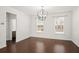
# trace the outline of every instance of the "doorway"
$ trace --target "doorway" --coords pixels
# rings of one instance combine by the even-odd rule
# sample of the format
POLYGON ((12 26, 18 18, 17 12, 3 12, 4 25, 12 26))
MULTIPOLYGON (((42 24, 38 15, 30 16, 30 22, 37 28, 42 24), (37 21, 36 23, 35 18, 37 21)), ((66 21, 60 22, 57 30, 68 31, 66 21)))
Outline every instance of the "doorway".
POLYGON ((7 12, 6 15, 6 38, 7 40, 5 41, 9 41, 16 42, 16 14, 14 14, 7 12))

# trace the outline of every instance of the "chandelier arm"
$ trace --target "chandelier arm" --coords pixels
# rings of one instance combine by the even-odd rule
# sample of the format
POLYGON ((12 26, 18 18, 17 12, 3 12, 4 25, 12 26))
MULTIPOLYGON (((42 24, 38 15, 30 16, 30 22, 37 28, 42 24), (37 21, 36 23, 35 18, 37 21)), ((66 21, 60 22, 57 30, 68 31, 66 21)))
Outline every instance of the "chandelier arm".
POLYGON ((43 20, 45 20, 46 19, 47 11, 45 11, 44 6, 41 6, 41 10, 37 13, 38 19, 43 20))

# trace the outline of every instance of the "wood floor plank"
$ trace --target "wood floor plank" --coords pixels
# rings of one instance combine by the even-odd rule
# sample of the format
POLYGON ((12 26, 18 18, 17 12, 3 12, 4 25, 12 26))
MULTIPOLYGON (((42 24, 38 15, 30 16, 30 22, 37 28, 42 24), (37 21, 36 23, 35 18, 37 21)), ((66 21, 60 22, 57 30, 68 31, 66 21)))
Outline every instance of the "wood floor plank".
POLYGON ((53 39, 39 38, 33 37, 31 37, 29 38, 16 43, 11 41, 7 41, 7 47, 0 49, 0 52, 3 53, 78 53, 79 52, 79 48, 71 41, 61 40, 53 39))

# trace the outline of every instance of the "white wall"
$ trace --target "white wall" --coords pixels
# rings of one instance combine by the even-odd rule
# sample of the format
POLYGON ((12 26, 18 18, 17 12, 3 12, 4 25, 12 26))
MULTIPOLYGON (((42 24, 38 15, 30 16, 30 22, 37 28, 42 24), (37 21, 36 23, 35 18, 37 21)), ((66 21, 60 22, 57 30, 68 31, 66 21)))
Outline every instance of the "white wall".
POLYGON ((17 30, 16 34, 17 36, 16 35, 16 40, 17 42, 29 37, 30 32, 29 34, 30 30, 29 32, 29 23, 30 25, 29 20, 30 19, 29 16, 20 11, 17 10, 10 7, 0 7, 0 48, 7 46, 6 45, 6 39, 7 41, 6 36, 6 12, 7 12, 11 13, 16 14, 17 18, 17 28, 16 32, 17 30), (4 25, 1 25, 1 23, 4 23, 4 25))
POLYGON ((72 17, 73 15, 72 20, 73 18, 72 23, 72 30, 73 28, 72 33, 72 39, 74 40, 72 40, 79 48, 79 7, 73 11, 73 13, 72 17))
POLYGON ((36 16, 32 16, 32 17, 31 21, 32 20, 31 25, 32 29, 31 27, 31 34, 32 32, 31 36, 36 37, 42 37, 46 38, 59 39, 67 40, 71 40, 71 25, 72 27, 71 21, 72 23, 71 18, 71 12, 65 12, 61 13, 57 13, 50 15, 49 14, 46 20, 44 26, 44 32, 40 33, 36 32, 36 16), (62 15, 66 16, 65 21, 65 31, 64 29, 65 34, 55 34, 54 29, 54 21, 53 17, 56 16, 64 16, 62 15))

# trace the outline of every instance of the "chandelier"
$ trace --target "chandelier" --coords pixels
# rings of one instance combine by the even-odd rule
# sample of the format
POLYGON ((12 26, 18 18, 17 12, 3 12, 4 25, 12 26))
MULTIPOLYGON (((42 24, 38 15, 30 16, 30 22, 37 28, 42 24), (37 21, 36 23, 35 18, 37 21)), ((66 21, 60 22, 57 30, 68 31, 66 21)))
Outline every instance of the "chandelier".
POLYGON ((37 14, 38 19, 42 21, 45 21, 47 17, 47 13, 48 13, 44 8, 44 6, 41 6, 41 9, 37 14))

